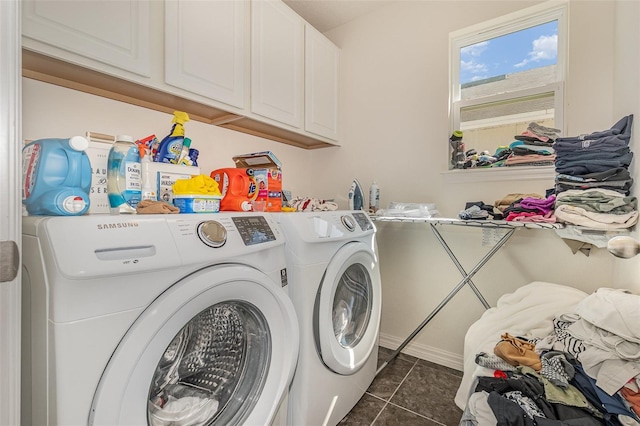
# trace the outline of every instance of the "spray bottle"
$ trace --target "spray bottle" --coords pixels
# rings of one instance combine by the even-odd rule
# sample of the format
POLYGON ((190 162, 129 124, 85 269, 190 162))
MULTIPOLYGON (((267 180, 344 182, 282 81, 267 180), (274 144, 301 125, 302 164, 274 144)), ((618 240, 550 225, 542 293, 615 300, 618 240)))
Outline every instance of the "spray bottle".
POLYGON ((170 134, 165 137, 160 143, 154 159, 155 162, 173 163, 176 164, 181 155, 185 132, 184 129, 184 123, 190 120, 187 112, 178 111, 174 111, 173 126, 170 134))

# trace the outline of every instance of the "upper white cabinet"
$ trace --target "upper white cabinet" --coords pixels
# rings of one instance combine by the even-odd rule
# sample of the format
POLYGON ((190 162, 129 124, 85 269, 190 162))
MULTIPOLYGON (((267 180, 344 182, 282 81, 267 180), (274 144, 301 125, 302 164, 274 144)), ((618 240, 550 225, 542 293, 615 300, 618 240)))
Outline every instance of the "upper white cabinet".
POLYGON ((90 59, 146 77, 150 76, 151 71, 150 50, 150 24, 149 1, 143 0, 80 1, 66 0, 22 0, 23 10, 22 31, 27 40, 25 47, 33 48, 28 39, 57 48, 56 57, 89 65, 81 60, 82 57, 90 59), (80 61, 77 56, 69 56, 67 53, 80 55, 80 61))
POLYGON ((313 149, 337 144, 337 91, 338 49, 280 0, 22 0, 23 76, 169 113, 178 110, 187 112, 192 119, 303 148, 313 149))
POLYGON ((245 1, 222 0, 218 1, 189 1, 167 0, 165 4, 165 83, 202 96, 240 108, 245 108, 245 88, 248 82, 248 35, 249 3, 245 1))
POLYGON ((306 25, 305 34, 305 130, 312 133, 334 140, 338 140, 338 79, 340 50, 321 33, 309 25, 306 25))
POLYGON ((251 23, 251 112, 267 117, 297 128, 302 128, 303 122, 304 76, 304 21, 280 0, 257 0, 252 2, 251 23))

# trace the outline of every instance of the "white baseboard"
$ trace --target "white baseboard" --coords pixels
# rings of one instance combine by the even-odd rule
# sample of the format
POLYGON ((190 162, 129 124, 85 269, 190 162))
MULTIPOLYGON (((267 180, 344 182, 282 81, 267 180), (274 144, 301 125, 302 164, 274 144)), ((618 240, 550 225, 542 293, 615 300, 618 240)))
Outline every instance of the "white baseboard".
MULTIPOLYGON (((463 358, 460 354, 453 353, 419 343, 410 343, 401 351, 403 353, 444 366, 461 371, 463 371, 463 358)), ((381 333, 379 337, 379 342, 380 346, 394 350, 400 346, 404 340, 393 336, 381 333)))

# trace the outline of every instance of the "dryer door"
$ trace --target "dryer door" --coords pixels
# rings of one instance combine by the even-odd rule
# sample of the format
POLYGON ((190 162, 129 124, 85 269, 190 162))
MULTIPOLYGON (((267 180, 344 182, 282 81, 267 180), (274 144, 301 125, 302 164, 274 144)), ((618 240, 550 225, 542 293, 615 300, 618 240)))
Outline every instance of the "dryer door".
POLYGON ((293 306, 285 293, 266 275, 250 267, 238 265, 226 265, 206 268, 184 278, 161 295, 142 313, 123 338, 104 371, 93 400, 89 425, 214 425, 267 424, 272 420, 293 376, 297 360, 299 341, 298 326, 293 306))
POLYGON ((351 242, 342 247, 330 261, 320 286, 314 309, 314 329, 317 348, 325 365, 337 373, 347 375, 357 372, 365 363, 376 346, 379 330, 381 303, 381 286, 379 269, 375 255, 365 243, 351 242))

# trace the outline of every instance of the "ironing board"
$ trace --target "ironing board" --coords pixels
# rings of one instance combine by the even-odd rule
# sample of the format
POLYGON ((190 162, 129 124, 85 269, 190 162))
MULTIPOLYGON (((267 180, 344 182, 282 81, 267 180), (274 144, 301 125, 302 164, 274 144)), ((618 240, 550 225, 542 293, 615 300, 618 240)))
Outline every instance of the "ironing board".
POLYGON ((380 216, 370 215, 372 221, 387 222, 399 222, 422 223, 428 224, 440 244, 456 266, 463 278, 423 321, 404 341, 378 369, 376 375, 380 373, 389 363, 395 359, 404 348, 441 310, 465 285, 469 286, 486 309, 491 307, 472 280, 473 276, 490 260, 511 237, 516 230, 523 229, 560 229, 564 226, 558 223, 518 222, 499 220, 484 220, 472 219, 468 220, 449 218, 430 218, 395 216, 380 216), (496 241, 494 241, 488 252, 477 263, 468 273, 463 267, 437 228, 444 226, 459 226, 484 228, 482 230, 500 229, 504 230, 504 234, 496 241))

